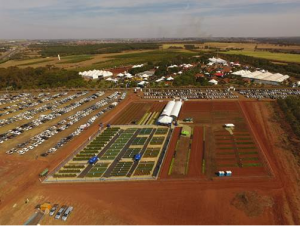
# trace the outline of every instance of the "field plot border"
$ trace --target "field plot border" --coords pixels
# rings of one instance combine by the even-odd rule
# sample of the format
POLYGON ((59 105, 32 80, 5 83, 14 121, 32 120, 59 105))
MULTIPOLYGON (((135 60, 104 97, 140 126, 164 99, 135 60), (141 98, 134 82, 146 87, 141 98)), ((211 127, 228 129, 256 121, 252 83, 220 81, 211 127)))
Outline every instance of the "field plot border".
MULTIPOLYGON (((80 147, 58 165, 47 177, 42 183, 57 183, 80 182, 98 182, 127 181, 150 180, 156 180, 159 174, 162 167, 169 143, 171 134, 172 134, 172 130, 168 127, 168 132, 164 136, 165 137, 164 141, 160 146, 160 150, 159 154, 156 158, 156 160, 150 175, 140 176, 135 176, 134 173, 140 162, 147 162, 147 159, 143 158, 138 162, 133 162, 132 169, 135 163, 136 167, 132 170, 131 168, 128 172, 129 176, 115 177, 116 176, 104 177, 86 177, 80 178, 79 176, 86 168, 82 171, 76 176, 68 178, 64 177, 60 178, 54 178, 53 175, 63 168, 67 164, 79 153, 85 149, 92 141, 93 143, 94 138, 101 134, 99 131, 93 135, 91 141, 87 141, 83 143, 80 147)), ((147 149, 148 145, 150 145, 150 141, 155 133, 159 128, 166 128, 166 127, 150 125, 126 125, 122 126, 113 126, 110 128, 118 127, 130 129, 131 128, 139 129, 134 133, 133 139, 139 135, 140 129, 145 128, 153 128, 152 135, 147 138, 148 143, 144 146, 145 150, 147 149)), ((111 167, 111 165, 118 159, 114 159, 112 163, 108 167, 107 169, 111 167)), ((131 143, 128 143, 128 147, 132 145, 131 143)), ((107 170, 101 175, 104 176, 107 170)), ((113 139, 119 135, 114 135, 113 139)), ((152 162, 151 158, 148 162, 152 162)), ((98 163, 102 162, 100 159, 98 163)), ((121 162, 127 161, 125 160, 120 161, 121 162)), ((156 135, 157 136, 162 136, 164 135, 156 135)))

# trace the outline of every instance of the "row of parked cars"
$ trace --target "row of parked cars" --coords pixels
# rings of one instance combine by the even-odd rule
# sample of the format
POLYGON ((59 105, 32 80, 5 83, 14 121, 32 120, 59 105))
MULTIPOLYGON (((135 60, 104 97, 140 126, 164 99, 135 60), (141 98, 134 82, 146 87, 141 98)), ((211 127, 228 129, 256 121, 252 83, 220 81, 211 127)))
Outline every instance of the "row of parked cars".
MULTIPOLYGON (((100 111, 89 119, 87 123, 80 125, 76 130, 66 137, 62 138, 54 147, 50 148, 47 152, 42 154, 42 156, 47 156, 48 154, 56 152, 59 148, 63 146, 73 138, 78 135, 84 130, 89 127, 94 123, 96 119, 106 112, 115 107, 113 106, 108 106, 100 111)), ((116 92, 111 95, 93 105, 86 109, 75 114, 75 115, 68 117, 68 119, 78 121, 83 117, 85 117, 90 114, 94 111, 110 103, 119 98, 120 94, 119 92, 116 92)))
POLYGON ((21 113, 9 118, 4 119, 0 119, 0 127, 11 124, 18 121, 25 120, 31 120, 36 115, 49 110, 54 111, 61 105, 66 103, 70 101, 83 95, 87 94, 87 92, 79 92, 81 93, 74 94, 60 100, 56 100, 52 103, 48 103, 37 108, 31 109, 21 113))
POLYGON ((9 94, 8 93, 0 95, 0 106, 7 104, 10 104, 15 103, 20 101, 25 100, 32 94, 28 93, 24 93, 14 94, 9 94))
POLYGON ((0 109, 0 117, 6 115, 8 115, 15 112, 21 111, 25 109, 34 107, 43 103, 51 101, 51 100, 59 98, 64 96, 67 95, 67 92, 63 92, 61 93, 57 93, 52 95, 49 93, 41 93, 37 95, 32 94, 26 95, 26 99, 20 101, 12 105, 1 108, 0 109))
MULTIPOLYGON (((97 97, 93 96, 96 94, 94 94, 89 97, 82 98, 82 99, 76 102, 72 103, 67 106, 60 108, 55 108, 51 113, 44 115, 40 115, 38 119, 33 120, 32 122, 26 123, 18 127, 0 135, 0 143, 2 143, 19 135, 25 131, 26 130, 30 130, 40 125, 56 118, 71 111, 85 103, 91 101, 91 99, 95 99, 97 97)), ((79 95, 81 96, 87 94, 86 92, 81 92, 79 95)), ((66 99, 64 99, 63 103, 65 103, 71 100, 66 101, 66 99)), ((105 93, 101 92, 101 96, 105 93)), ((74 99, 74 97, 71 98, 74 99)), ((61 103, 62 99, 60 102, 61 103)))
MULTIPOLYGON (((0 119, 0 127, 3 126, 8 125, 17 121, 24 120, 30 120, 37 114, 54 108, 59 104, 63 104, 63 102, 61 102, 65 99, 63 99, 59 101, 55 101, 51 104, 48 103, 37 108, 34 108, 20 113, 12 117, 7 118, 3 119, 0 119)), ((8 111, 8 113, 2 113, 5 114, 10 114, 10 113, 26 109, 27 108, 36 106, 42 103, 48 102, 59 97, 67 95, 67 93, 60 93, 58 94, 53 94, 55 95, 45 97, 34 102, 33 99, 29 99, 25 101, 21 102, 24 103, 16 109, 8 111)), ((11 110, 11 107, 7 107, 5 108, 10 108, 11 110)), ((36 98, 38 97, 34 97, 34 99, 36 98)), ((16 105, 12 105, 12 107, 14 106, 16 105)))
MULTIPOLYGON (((89 108, 85 109, 86 110, 76 112, 74 115, 70 116, 66 119, 64 119, 57 123, 56 125, 52 126, 39 134, 33 137, 27 141, 21 144, 20 144, 16 147, 11 149, 6 152, 8 154, 12 154, 17 153, 21 155, 22 155, 40 145, 51 137, 60 132, 65 130, 78 121, 87 114, 89 108)), ((41 124, 53 119, 61 115, 61 110, 60 113, 57 113, 53 115, 52 113, 48 115, 48 117, 41 116, 39 120, 36 120, 41 124)), ((79 106, 84 103, 86 102, 81 100, 86 100, 86 98, 84 98, 79 101, 81 104, 78 103, 74 105, 72 105, 63 110, 64 113, 68 112, 72 110, 79 104, 79 106)), ((92 99, 104 95, 104 92, 99 92, 97 93, 92 95, 92 99)), ((72 138, 73 136, 69 135, 67 138, 63 138, 63 141, 61 141, 60 145, 63 145, 63 142, 66 142, 72 138)), ((54 147, 50 151, 49 149, 49 153, 55 152, 58 149, 54 147)), ((35 124, 32 128, 38 125, 39 124, 35 124)), ((104 101, 102 100, 97 103, 104 101)))
POLYGON ((288 97, 289 96, 300 95, 300 90, 298 89, 246 89, 244 90, 240 90, 239 93, 247 98, 264 99, 277 99, 281 98, 284 99, 288 97))
POLYGON ((66 221, 73 210, 74 208, 72 206, 68 206, 64 205, 59 208, 59 205, 58 204, 54 204, 51 209, 49 213, 49 216, 54 216, 55 219, 63 219, 61 220, 66 221))
POLYGON ((164 90, 154 89, 147 89, 144 93, 144 98, 147 99, 167 99, 172 98, 179 97, 183 99, 235 99, 239 97, 233 92, 229 90, 223 89, 168 89, 164 90))

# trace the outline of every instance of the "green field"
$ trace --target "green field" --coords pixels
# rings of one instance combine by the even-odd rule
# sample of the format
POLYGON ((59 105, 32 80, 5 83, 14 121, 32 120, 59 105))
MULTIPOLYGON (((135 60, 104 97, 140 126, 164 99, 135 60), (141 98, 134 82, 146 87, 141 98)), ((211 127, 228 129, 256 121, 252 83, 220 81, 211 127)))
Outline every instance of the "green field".
POLYGON ((88 67, 90 69, 97 69, 106 68, 119 67, 117 66, 136 64, 145 63, 150 61, 153 62, 157 62, 165 60, 170 60, 176 58, 178 55, 183 56, 191 56, 198 55, 195 53, 184 52, 172 51, 165 51, 162 50, 158 51, 153 51, 137 53, 129 54, 124 54, 116 56, 114 56, 111 58, 106 58, 109 60, 105 61, 102 61, 94 63, 93 65, 88 67))
POLYGON ((51 62, 52 60, 47 59, 45 60, 40 60, 27 63, 25 63, 17 65, 15 66, 29 66, 42 63, 51 62))
POLYGON ((93 56, 89 55, 78 55, 74 56, 71 56, 63 57, 60 59, 64 61, 62 61, 57 64, 68 64, 77 63, 93 59, 93 56))
POLYGON ((300 63, 300 54, 294 54, 276 53, 267 52, 255 51, 229 51, 227 52, 223 52, 224 54, 239 55, 251 56, 252 57, 261 58, 270 60, 286 62, 300 63))

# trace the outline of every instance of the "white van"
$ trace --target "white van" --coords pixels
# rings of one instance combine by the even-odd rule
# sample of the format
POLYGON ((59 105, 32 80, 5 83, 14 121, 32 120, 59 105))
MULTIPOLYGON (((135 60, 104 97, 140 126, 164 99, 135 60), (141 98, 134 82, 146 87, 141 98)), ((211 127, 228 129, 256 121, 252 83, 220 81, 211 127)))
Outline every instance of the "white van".
POLYGON ((73 208, 71 205, 69 208, 68 206, 68 208, 63 215, 62 218, 63 221, 66 221, 70 213, 72 212, 73 208))

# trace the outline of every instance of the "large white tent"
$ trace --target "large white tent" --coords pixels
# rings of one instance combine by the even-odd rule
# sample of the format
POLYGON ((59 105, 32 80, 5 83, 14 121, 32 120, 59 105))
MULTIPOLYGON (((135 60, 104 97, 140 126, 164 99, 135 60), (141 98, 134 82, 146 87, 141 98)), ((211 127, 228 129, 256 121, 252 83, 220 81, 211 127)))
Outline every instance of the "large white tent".
POLYGON ((182 101, 177 101, 174 106, 171 112, 170 116, 177 118, 179 115, 182 105, 182 101))
POLYGON ((279 73, 274 74, 269 72, 263 71, 257 71, 253 72, 246 70, 242 70, 238 71, 231 74, 242 76, 240 77, 247 78, 257 80, 265 81, 270 82, 276 83, 280 83, 288 79, 290 77, 287 75, 283 75, 279 73))
POLYGON ((209 58, 210 63, 209 64, 209 65, 218 64, 228 65, 226 60, 220 59, 222 58, 218 58, 212 57, 214 58, 209 58))
POLYGON ((97 70, 91 70, 89 71, 79 72, 79 75, 83 76, 82 77, 94 79, 105 78, 113 76, 113 73, 109 71, 97 70))

